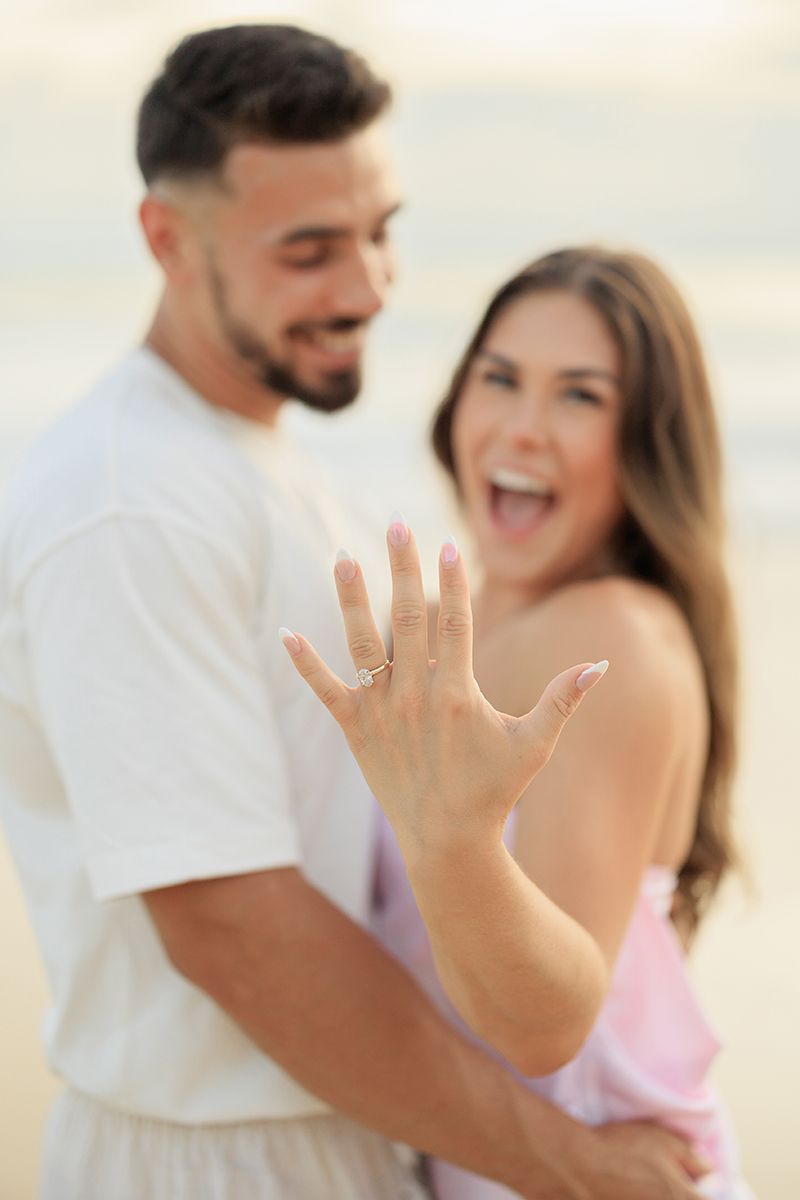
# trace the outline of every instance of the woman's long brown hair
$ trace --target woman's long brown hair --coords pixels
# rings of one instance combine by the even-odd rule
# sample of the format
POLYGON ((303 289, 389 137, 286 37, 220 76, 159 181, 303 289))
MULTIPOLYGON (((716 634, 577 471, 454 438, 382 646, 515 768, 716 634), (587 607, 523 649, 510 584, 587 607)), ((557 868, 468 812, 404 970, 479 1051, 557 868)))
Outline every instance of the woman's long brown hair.
POLYGON ((723 562, 722 463, 719 436, 701 349, 690 315, 677 290, 658 267, 642 255, 582 247, 559 251, 534 262, 503 286, 493 298, 455 372, 452 383, 434 418, 432 438, 436 455, 458 484, 450 437, 454 413, 472 363, 499 314, 521 297, 540 291, 568 291, 584 297, 604 319, 619 348, 622 365, 622 409, 618 445, 619 478, 626 512, 616 533, 618 559, 632 576, 658 586, 676 602, 688 622, 704 671, 710 718, 710 737, 693 844, 679 874, 675 920, 691 934, 727 870, 736 860, 731 831, 731 794, 737 747, 737 639, 731 594, 723 562))

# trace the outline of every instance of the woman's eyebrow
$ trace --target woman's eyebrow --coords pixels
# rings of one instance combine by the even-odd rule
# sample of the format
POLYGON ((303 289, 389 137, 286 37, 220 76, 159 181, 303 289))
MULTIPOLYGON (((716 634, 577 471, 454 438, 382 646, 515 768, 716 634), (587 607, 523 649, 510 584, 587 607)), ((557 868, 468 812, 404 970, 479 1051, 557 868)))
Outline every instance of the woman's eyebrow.
POLYGON ((589 376, 603 379, 612 383, 618 387, 620 386, 620 381, 613 373, 596 367, 576 367, 562 370, 558 372, 559 377, 564 379, 581 378, 589 376))
POLYGON ((476 355, 476 358, 483 358, 488 359, 501 366, 510 372, 516 371, 517 367, 515 362, 496 352, 485 350, 479 350, 476 355))

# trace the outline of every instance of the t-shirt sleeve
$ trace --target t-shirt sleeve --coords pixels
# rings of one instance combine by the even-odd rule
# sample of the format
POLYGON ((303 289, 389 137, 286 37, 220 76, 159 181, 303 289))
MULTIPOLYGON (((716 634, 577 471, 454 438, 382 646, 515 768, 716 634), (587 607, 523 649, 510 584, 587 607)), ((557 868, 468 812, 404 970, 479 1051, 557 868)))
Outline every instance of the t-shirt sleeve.
POLYGON ((290 778, 257 648, 257 584, 244 556, 201 531, 144 516, 110 517, 50 550, 26 580, 23 605, 37 704, 54 759, 62 777, 93 895, 101 900, 195 879, 235 874, 299 863, 298 839, 291 813, 290 778))

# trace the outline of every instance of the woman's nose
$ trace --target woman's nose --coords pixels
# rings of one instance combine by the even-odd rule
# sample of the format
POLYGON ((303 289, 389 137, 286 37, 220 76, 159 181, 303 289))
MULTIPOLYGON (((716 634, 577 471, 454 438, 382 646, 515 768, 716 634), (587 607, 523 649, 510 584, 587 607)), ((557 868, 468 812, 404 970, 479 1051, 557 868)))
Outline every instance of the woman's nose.
POLYGON ((520 397, 520 402, 509 411, 505 425, 505 435, 516 445, 541 445, 546 443, 550 436, 550 424, 548 408, 544 397, 536 393, 530 392, 520 397))

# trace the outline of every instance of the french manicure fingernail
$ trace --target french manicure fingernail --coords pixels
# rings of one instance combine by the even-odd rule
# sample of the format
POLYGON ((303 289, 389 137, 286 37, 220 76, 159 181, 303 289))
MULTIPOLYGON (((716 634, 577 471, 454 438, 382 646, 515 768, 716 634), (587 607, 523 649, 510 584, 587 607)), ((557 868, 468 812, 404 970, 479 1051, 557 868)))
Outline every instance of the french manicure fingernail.
POLYGON ((444 567, 451 568, 456 564, 458 557, 458 548, 455 539, 452 535, 448 535, 444 540, 441 552, 441 557, 444 567))
POLYGON ((348 582, 354 579, 356 574, 356 569, 353 560, 346 550, 339 549, 336 556, 336 564, 335 569, 341 581, 348 582))
POLYGON ((399 512, 395 511, 391 515, 389 523, 388 532, 389 540, 396 549, 408 543, 408 530, 403 518, 399 512))
POLYGON ((576 681, 577 688, 582 692, 586 692, 600 680, 608 668, 609 664, 608 660, 602 660, 583 671, 576 681))
POLYGON ((301 653, 301 644, 295 635, 288 629, 284 627, 280 627, 278 632, 281 639, 288 652, 295 658, 301 653))

